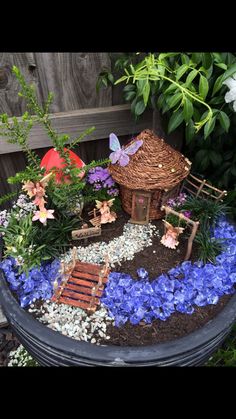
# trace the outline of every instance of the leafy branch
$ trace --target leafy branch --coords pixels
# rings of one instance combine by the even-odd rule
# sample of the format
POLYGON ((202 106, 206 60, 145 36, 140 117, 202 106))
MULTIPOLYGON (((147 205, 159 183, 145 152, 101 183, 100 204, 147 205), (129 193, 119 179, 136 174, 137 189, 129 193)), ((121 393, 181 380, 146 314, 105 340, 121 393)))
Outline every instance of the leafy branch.
POLYGON ((0 135, 7 138, 7 142, 13 144, 17 144, 26 155, 29 164, 34 167, 35 170, 38 170, 40 164, 40 160, 38 156, 31 150, 28 144, 28 137, 34 123, 34 118, 27 112, 25 112, 20 120, 15 117, 9 118, 7 114, 0 115, 0 135))
MULTIPOLYGON (((160 54, 159 58, 155 58, 154 54, 149 54, 136 68, 132 65, 130 65, 130 72, 125 68, 125 74, 114 83, 117 84, 126 80, 126 85, 130 82, 135 83, 139 81, 144 81, 142 88, 142 94, 145 107, 146 107, 148 102, 151 91, 150 82, 155 81, 164 80, 168 81, 171 85, 176 87, 180 91, 181 95, 179 96, 173 96, 172 103, 169 103, 169 108, 175 107, 180 100, 181 101, 178 107, 175 111, 177 111, 180 106, 188 107, 186 119, 190 119, 193 113, 193 108, 190 99, 198 102, 207 108, 208 112, 205 118, 199 121, 194 124, 196 132, 197 132, 208 122, 212 121, 213 113, 211 107, 204 101, 200 95, 192 91, 185 85, 165 75, 165 71, 172 73, 170 68, 169 68, 162 62, 161 58, 165 58, 166 54, 160 54)), ((185 71, 191 67, 185 64, 185 71)), ((198 70, 193 70, 197 74, 198 70)), ((194 77, 195 73, 191 76, 194 77)), ((207 87, 205 84, 205 90, 207 87)))

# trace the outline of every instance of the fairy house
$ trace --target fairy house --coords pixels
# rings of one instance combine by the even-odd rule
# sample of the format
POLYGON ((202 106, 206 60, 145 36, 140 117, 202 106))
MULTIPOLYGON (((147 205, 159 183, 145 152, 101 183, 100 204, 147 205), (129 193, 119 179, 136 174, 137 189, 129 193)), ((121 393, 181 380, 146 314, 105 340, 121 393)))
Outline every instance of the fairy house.
POLYGON ((174 149, 163 140, 157 137, 153 131, 147 129, 141 132, 136 138, 143 141, 142 146, 131 156, 128 164, 124 167, 120 166, 119 163, 109 165, 109 170, 113 178, 120 186, 122 205, 125 211, 131 215, 131 222, 143 224, 149 222, 149 220, 162 218, 163 214, 160 207, 171 197, 177 196, 183 179, 190 174, 191 163, 184 155, 174 149))

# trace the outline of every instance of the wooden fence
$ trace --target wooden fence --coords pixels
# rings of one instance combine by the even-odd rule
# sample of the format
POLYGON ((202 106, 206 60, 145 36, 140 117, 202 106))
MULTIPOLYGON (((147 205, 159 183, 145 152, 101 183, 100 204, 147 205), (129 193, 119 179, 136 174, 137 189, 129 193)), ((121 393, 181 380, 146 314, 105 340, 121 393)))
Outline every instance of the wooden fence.
MULTIPOLYGON (((121 144, 133 135, 146 128, 153 128, 153 115, 151 111, 146 111, 139 121, 135 122, 131 114, 129 105, 125 104, 122 98, 122 90, 121 86, 102 88, 97 92, 96 85, 98 75, 103 67, 111 68, 113 58, 107 53, 53 53, 0 53, 0 113, 6 113, 10 116, 14 115, 20 117, 26 109, 25 101, 18 97, 19 85, 11 70, 13 65, 18 66, 23 74, 27 81, 35 85, 38 98, 41 104, 45 101, 49 91, 54 92, 54 100, 51 107, 53 126, 61 133, 71 134, 72 138, 77 136, 87 128, 95 125, 95 131, 84 139, 76 151, 86 163, 94 159, 100 159, 109 155, 108 137, 110 132, 115 132, 121 139, 121 144)), ((0 137, 0 196, 11 191, 15 190, 15 186, 9 185, 6 179, 25 167, 25 157, 15 145, 7 143, 5 139, 0 137)), ((30 137, 30 145, 41 157, 51 145, 50 141, 42 127, 36 126, 32 130, 30 137)), ((166 139, 176 148, 180 148, 179 137, 174 134, 166 139)))

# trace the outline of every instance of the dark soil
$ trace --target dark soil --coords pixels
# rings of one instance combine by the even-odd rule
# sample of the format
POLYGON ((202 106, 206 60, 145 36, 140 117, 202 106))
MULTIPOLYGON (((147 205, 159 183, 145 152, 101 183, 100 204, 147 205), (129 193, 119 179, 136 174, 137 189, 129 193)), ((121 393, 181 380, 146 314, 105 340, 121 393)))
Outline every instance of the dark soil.
MULTIPOLYGON (((110 337, 109 341, 105 339, 100 343, 104 345, 132 346, 149 345, 164 342, 182 337, 198 329, 207 323, 219 313, 230 299, 230 295, 222 296, 217 305, 210 305, 203 307, 195 307, 195 312, 191 315, 175 312, 166 321, 154 320, 151 325, 143 322, 137 325, 133 325, 129 322, 119 328, 111 325, 107 326, 107 333, 110 337)), ((117 264, 114 270, 118 272, 124 272, 130 274, 133 278, 138 280, 136 270, 141 267, 145 268, 149 272, 150 282, 161 274, 166 272, 183 261, 187 248, 187 242, 188 236, 184 233, 179 238, 179 244, 176 250, 167 248, 160 243, 160 239, 164 232, 163 223, 161 220, 153 221, 160 233, 160 237, 154 236, 152 246, 146 248, 141 252, 136 254, 132 261, 123 262, 121 266, 117 264)), ((102 226, 102 236, 89 239, 87 244, 97 241, 103 241, 107 242, 122 234, 124 224, 127 222, 130 216, 121 211, 116 222, 102 226)), ((194 242, 190 260, 193 262, 197 260, 198 256, 198 247, 194 242)))
MULTIPOLYGON (((162 220, 156 220, 151 222, 156 226, 159 231, 160 237, 154 235, 152 239, 153 244, 145 249, 141 252, 137 253, 132 261, 121 262, 123 263, 120 267, 117 263, 114 270, 118 272, 124 272, 130 274, 135 279, 137 279, 137 269, 141 267, 145 268, 150 273, 150 281, 165 272, 166 272, 183 261, 186 253, 188 236, 186 234, 182 234, 179 239, 179 244, 176 250, 167 248, 160 243, 160 239, 164 233, 164 228, 162 220)), ((81 241, 76 241, 75 245, 82 245, 86 246, 93 243, 100 241, 108 242, 122 234, 124 225, 131 217, 123 211, 120 211, 116 222, 102 225, 102 235, 97 237, 87 239, 87 242, 81 241)), ((193 243, 192 255, 190 260, 193 261, 197 260, 198 254, 197 244, 193 243)))
POLYGON ((9 358, 9 353, 12 351, 17 349, 17 348, 20 344, 19 342, 12 332, 9 326, 5 328, 1 328, 0 331, 0 367, 5 366, 7 366, 9 358))
POLYGON ((173 314, 165 321, 157 319, 150 324, 146 324, 143 322, 137 325, 133 325, 129 322, 119 328, 108 324, 107 333, 110 337, 109 341, 105 339, 100 343, 103 345, 130 346, 150 345, 173 340, 184 336, 200 328, 216 316, 223 308, 232 296, 226 295, 220 298, 220 300, 217 305, 210 305, 203 307, 195 307, 194 313, 190 315, 186 314, 178 313, 177 312, 173 314))

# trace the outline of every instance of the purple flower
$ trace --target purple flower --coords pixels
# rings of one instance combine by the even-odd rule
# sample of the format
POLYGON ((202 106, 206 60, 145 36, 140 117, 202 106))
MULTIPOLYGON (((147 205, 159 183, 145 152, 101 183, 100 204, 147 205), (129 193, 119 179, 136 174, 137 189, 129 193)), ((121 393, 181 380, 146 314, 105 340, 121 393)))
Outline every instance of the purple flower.
POLYGON ((92 185, 93 189, 95 192, 103 189, 104 190, 106 191, 108 195, 112 196, 116 196, 119 194, 119 190, 115 187, 115 182, 109 172, 108 168, 103 168, 98 166, 89 170, 86 180, 88 184, 92 185))
POLYGON ((191 216, 191 211, 184 211, 183 214, 185 217, 190 218, 191 216))
POLYGON ((107 190, 108 195, 113 196, 114 197, 119 195, 119 190, 116 188, 112 188, 107 190))
POLYGON ((92 184, 96 182, 102 181, 102 182, 106 180, 110 175, 108 169, 103 169, 103 168, 98 166, 98 167, 93 168, 89 170, 87 179, 90 184, 92 184))
POLYGON ((115 183, 111 176, 109 176, 103 183, 103 187, 106 188, 110 188, 115 185, 115 183))

